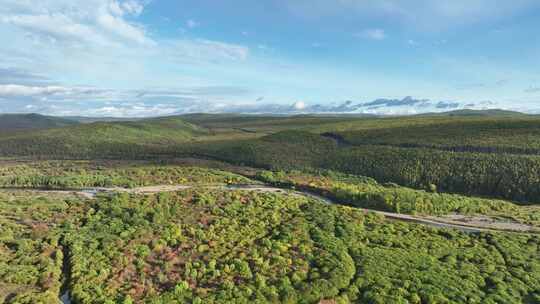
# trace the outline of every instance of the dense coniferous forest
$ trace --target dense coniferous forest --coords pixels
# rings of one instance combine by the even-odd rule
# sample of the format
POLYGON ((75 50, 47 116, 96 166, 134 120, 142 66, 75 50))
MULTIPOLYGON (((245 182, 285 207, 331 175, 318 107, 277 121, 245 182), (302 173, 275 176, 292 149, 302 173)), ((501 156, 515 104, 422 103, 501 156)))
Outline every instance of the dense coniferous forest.
POLYGON ((538 139, 540 132, 538 121, 534 119, 518 118, 520 119, 486 119, 464 123, 459 121, 436 124, 378 129, 339 132, 335 135, 340 136, 344 141, 352 145, 383 145, 407 147, 422 147, 461 152, 475 152, 498 153, 506 152, 512 154, 539 154, 540 143, 538 139))
POLYGON ((432 149, 394 147, 370 145, 362 146, 341 146, 333 139, 307 132, 293 131, 284 131, 260 139, 235 143, 226 143, 221 146, 213 145, 200 149, 196 153, 203 151, 203 155, 231 162, 272 169, 298 169, 321 168, 372 177, 381 182, 394 182, 402 185, 420 189, 429 189, 434 186, 440 191, 497 197, 524 202, 538 202, 539 192, 540 157, 536 155, 519 155, 503 153, 484 153, 441 151, 432 149))
POLYGON ((55 159, 82 159, 107 158, 158 159, 189 156, 212 158, 235 163, 275 169, 323 168, 372 177, 381 182, 392 182, 419 189, 427 189, 434 184, 440 191, 497 197, 524 202, 534 202, 540 197, 538 191, 539 159, 535 139, 540 128, 540 119, 526 117, 444 117, 384 118, 288 117, 241 117, 193 115, 185 118, 202 126, 198 126, 174 117, 133 122, 95 123, 72 127, 0 136, 0 154, 9 157, 19 156, 55 159), (297 131, 287 129, 303 129, 297 131))
POLYGON ((209 115, 201 114, 130 121, 102 121, 13 131, 6 128, 0 135, 0 303, 215 303, 540 303, 540 158, 539 152, 540 118, 512 113, 455 113, 447 115, 427 115, 410 117, 296 116, 209 115))

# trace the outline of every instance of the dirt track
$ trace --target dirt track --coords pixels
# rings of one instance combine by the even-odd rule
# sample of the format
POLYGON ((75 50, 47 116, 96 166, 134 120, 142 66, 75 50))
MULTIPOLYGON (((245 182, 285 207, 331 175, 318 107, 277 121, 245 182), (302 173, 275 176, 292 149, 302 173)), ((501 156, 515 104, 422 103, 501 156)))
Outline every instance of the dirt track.
MULTIPOLYGON (((456 229, 466 232, 474 233, 478 232, 493 231, 517 232, 526 233, 540 233, 540 228, 529 225, 513 222, 504 222, 485 216, 475 216, 451 215, 438 217, 434 216, 419 216, 386 212, 369 209, 357 208, 358 210, 375 213, 383 216, 389 219, 416 223, 434 227, 456 229)), ((58 193, 66 193, 79 195, 89 199, 93 199, 99 194, 116 193, 121 192, 135 194, 149 194, 163 192, 171 192, 189 189, 200 189, 234 191, 250 191, 280 193, 286 193, 311 198, 329 204, 338 204, 329 199, 309 192, 288 190, 271 186, 259 185, 199 185, 195 186, 191 185, 157 185, 153 186, 130 188, 90 188, 78 190, 28 190, 35 192, 58 193)))

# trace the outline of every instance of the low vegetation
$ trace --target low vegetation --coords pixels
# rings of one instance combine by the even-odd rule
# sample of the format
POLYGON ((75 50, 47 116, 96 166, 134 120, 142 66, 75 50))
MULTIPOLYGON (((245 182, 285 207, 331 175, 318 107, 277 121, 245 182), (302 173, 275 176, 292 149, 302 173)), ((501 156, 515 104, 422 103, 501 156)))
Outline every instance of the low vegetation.
POLYGON ((475 302, 479 303, 524 302, 534 303, 540 299, 540 263, 538 259, 540 239, 532 235, 478 234, 474 235, 413 225, 387 222, 378 217, 344 207, 331 206, 294 196, 237 192, 228 193, 187 191, 143 197, 122 195, 101 199, 86 216, 80 232, 69 237, 71 252, 71 288, 74 299, 81 303, 143 302, 148 303, 317 303, 324 298, 341 303, 434 303, 475 302))
POLYGON ((350 206, 390 212, 395 213, 444 216, 449 214, 472 215, 485 215, 536 226, 540 228, 540 208, 520 206, 507 201, 488 199, 451 194, 439 193, 434 185, 431 191, 417 190, 399 186, 393 183, 379 184, 373 178, 342 174, 337 172, 327 171, 311 174, 295 171, 284 172, 260 171, 257 177, 261 181, 282 187, 305 190, 322 195, 342 204, 350 206))
POLYGON ((107 162, 67 161, 63 162, 55 161, 47 162, 13 163, 0 167, 0 187, 36 188, 59 189, 93 187, 128 187, 181 184, 185 185, 200 184, 249 184, 250 180, 242 176, 221 170, 189 166, 161 165, 144 164, 136 165, 130 165, 125 162, 107 162))
POLYGON ((50 195, 33 195, 21 192, 0 192, 0 303, 17 303, 22 304, 45 303, 56 303, 61 290, 63 274, 64 254, 65 249, 61 243, 65 231, 70 227, 78 225, 77 218, 83 212, 85 204, 80 198, 50 195))

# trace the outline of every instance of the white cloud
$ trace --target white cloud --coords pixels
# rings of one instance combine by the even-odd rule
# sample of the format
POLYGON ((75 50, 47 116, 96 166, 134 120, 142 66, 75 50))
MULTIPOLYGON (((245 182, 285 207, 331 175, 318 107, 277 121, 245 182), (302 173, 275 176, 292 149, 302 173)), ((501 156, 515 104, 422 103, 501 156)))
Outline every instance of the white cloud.
POLYGON ((0 22, 26 30, 31 35, 50 37, 59 42, 85 41, 102 45, 112 45, 117 44, 118 38, 130 42, 134 42, 142 44, 151 44, 152 40, 141 26, 127 20, 126 17, 138 17, 143 11, 144 7, 143 3, 135 0, 118 1, 114 0, 88 0, 83 2, 60 0, 51 2, 45 1, 30 5, 25 2, 14 4, 10 2, 0 10, 0 22))
POLYGON ((118 90, 89 87, 63 86, 35 86, 10 84, 8 85, 0 85, 0 112, 35 112, 56 115, 80 115, 130 117, 143 117, 188 112, 215 111, 221 107, 229 105, 234 101, 247 96, 251 97, 251 92, 245 88, 221 86, 193 87, 186 87, 179 89, 118 90))
POLYGON ((106 106, 100 107, 93 109, 88 109, 85 113, 86 116, 104 117, 148 117, 170 115, 175 113, 179 111, 178 106, 167 104, 162 104, 150 105, 143 103, 139 103, 137 104, 127 104, 110 106, 106 106))
MULTIPOLYGON (((0 9, 0 28, 3 23, 25 31, 34 36, 42 36, 52 38, 52 40, 45 40, 42 49, 54 49, 63 53, 66 49, 64 45, 54 46, 55 43, 64 44, 77 43, 85 53, 96 52, 105 57, 108 52, 110 57, 114 52, 110 49, 103 49, 104 46, 115 47, 117 52, 122 52, 121 56, 124 57, 131 53, 141 56, 146 55, 172 55, 177 58, 182 57, 205 61, 220 60, 245 60, 249 54, 249 49, 243 46, 204 39, 187 39, 157 40, 150 38, 143 26, 128 20, 128 17, 136 18, 143 12, 145 2, 134 0, 91 0, 79 1, 63 0, 45 1, 32 5, 23 1, 5 0, 9 3, 0 9), (137 46, 144 48, 139 51, 135 52, 137 46), (148 49, 148 45, 157 47, 148 49)), ((188 20, 186 25, 192 28, 198 26, 198 22, 194 20, 188 20)), ((30 39, 27 43, 33 43, 30 39)))
POLYGON ((144 30, 140 27, 130 24, 120 17, 114 16, 107 11, 102 11, 97 17, 97 24, 108 33, 113 34, 130 41, 134 41, 141 44, 146 44, 151 45, 156 43, 152 39, 148 38, 144 30))
MULTIPOLYGON (((0 67, 13 67, 46 76, 55 82, 59 79, 72 85, 78 84, 129 88, 143 88, 149 86, 199 85, 214 85, 213 81, 200 73, 211 69, 230 70, 230 65, 245 61, 250 55, 249 48, 241 45, 205 39, 183 38, 167 39, 151 36, 146 28, 137 22, 148 1, 120 0, 46 0, 39 1, 20 0, 6 0, 0 7, 0 35, 7 42, 0 46, 0 67)), ((0 79, 3 84, 28 84, 30 83, 14 82, 0 79)), ((213 80, 219 84, 216 79, 220 73, 214 73, 213 80)))
POLYGON ((122 5, 124 12, 135 16, 139 16, 143 11, 144 7, 143 4, 137 1, 133 0, 129 0, 124 2, 123 1, 122 5))
POLYGON ((306 108, 306 106, 305 102, 301 101, 297 101, 299 102, 294 103, 293 108, 296 110, 302 110, 306 108))
POLYGON ((28 86, 12 84, 5 85, 0 85, 0 96, 4 97, 19 96, 42 96, 58 94, 64 94, 69 92, 71 90, 64 87, 58 86, 28 86))
POLYGON ((108 10, 113 14, 117 16, 121 16, 128 15, 138 16, 143 12, 144 8, 143 4, 140 3, 136 1, 132 0, 121 2, 115 1, 113 0, 108 3, 108 10))
POLYGON ((53 38, 56 40, 68 40, 87 41, 102 44, 106 44, 106 38, 104 37, 93 28, 87 25, 81 24, 76 22, 70 17, 60 13, 55 14, 31 15, 26 14, 6 16, 1 19, 4 23, 10 24, 28 31, 28 32, 40 35, 45 35, 53 38))
POLYGON ((366 29, 359 33, 355 34, 356 37, 358 37, 375 40, 383 40, 387 38, 385 31, 382 29, 375 28, 373 29, 366 29))

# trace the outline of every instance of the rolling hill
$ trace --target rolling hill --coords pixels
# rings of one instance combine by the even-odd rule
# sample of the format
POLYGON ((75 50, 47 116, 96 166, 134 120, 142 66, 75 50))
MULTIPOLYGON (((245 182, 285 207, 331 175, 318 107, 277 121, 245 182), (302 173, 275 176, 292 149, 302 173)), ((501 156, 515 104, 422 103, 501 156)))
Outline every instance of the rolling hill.
POLYGON ((38 114, 2 114, 0 117, 0 132, 5 132, 23 130, 29 130, 42 129, 55 128, 67 126, 72 126, 78 124, 78 122, 69 119, 58 117, 50 116, 46 116, 38 114))
POLYGON ((457 110, 439 113, 430 113, 420 114, 416 116, 517 116, 515 117, 523 116, 527 116, 528 114, 523 113, 515 111, 497 109, 479 110, 469 109, 463 109, 461 110, 457 110))
POLYGON ((122 155, 139 156, 153 152, 152 147, 159 147, 186 142, 192 140, 198 135, 204 135, 208 133, 205 129, 186 122, 176 117, 164 117, 139 121, 121 122, 100 122, 28 132, 13 132, 0 135, 0 153, 4 155, 15 155, 19 154, 32 155, 54 155, 58 157, 108 155, 122 155))

